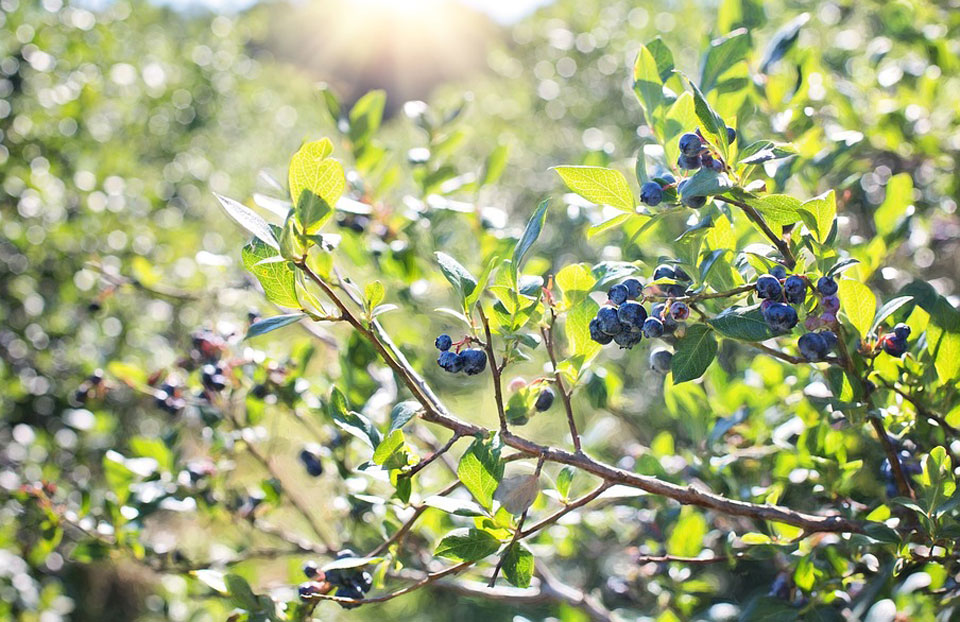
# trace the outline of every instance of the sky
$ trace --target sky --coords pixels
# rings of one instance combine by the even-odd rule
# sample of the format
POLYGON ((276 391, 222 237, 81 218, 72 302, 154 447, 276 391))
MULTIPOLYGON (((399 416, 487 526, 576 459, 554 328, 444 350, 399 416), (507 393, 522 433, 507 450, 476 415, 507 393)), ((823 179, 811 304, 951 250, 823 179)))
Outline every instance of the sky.
MULTIPOLYGON (((445 0, 451 2, 459 2, 470 6, 489 15, 493 19, 504 24, 511 24, 530 14, 538 7, 548 4, 553 0, 445 0)), ((159 4, 171 6, 177 9, 187 9, 199 7, 204 7, 219 12, 230 12, 243 9, 255 3, 258 0, 153 0, 159 4)), ((409 5, 413 8, 424 0, 376 0, 376 2, 388 3, 401 6, 405 4, 409 5)), ((371 4, 370 0, 347 0, 371 4)))

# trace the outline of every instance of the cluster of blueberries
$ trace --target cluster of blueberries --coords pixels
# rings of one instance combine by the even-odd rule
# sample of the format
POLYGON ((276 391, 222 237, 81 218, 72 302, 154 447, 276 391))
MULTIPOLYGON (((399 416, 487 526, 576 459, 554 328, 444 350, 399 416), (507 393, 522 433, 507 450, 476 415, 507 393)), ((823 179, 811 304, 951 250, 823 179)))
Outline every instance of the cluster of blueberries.
POLYGON ((452 340, 447 334, 442 334, 435 339, 435 346, 440 352, 437 362, 439 366, 449 373, 463 372, 468 375, 476 375, 484 372, 487 362, 487 357, 485 352, 479 349, 469 348, 460 352, 450 351, 453 344, 452 340))
MULTIPOLYGON (((723 162, 710 151, 708 143, 703 139, 699 129, 694 132, 689 132, 682 135, 678 143, 680 154, 676 165, 681 169, 691 171, 703 168, 721 172, 725 167, 723 162)), ((643 204, 653 207, 660 204, 664 198, 664 190, 673 187, 677 180, 671 175, 667 174, 655 180, 645 182, 640 188, 640 199, 643 204)), ((684 196, 681 201, 686 206, 698 209, 704 206, 706 202, 706 196, 684 196)), ((733 143, 737 137, 736 131, 730 127, 726 128, 728 143, 733 143)), ((682 189, 688 180, 683 180, 676 186, 682 196, 682 189)))
MULTIPOLYGON (((681 301, 674 301, 669 304, 657 303, 652 306, 649 313, 643 305, 636 301, 642 294, 642 286, 639 280, 631 277, 610 288, 606 304, 598 310, 597 315, 588 323, 591 339, 603 345, 614 342, 623 349, 628 349, 639 343, 643 337, 656 338, 676 332, 681 323, 689 317, 690 310, 687 304, 681 301)), ((654 280, 668 279, 689 282, 690 278, 681 268, 663 265, 657 268, 654 274, 654 280)), ((656 286, 666 295, 673 297, 683 296, 686 292, 686 286, 679 283, 670 283, 656 286)))
MULTIPOLYGON (((302 570, 308 581, 301 584, 298 588, 299 596, 306 601, 315 595, 328 593, 332 589, 336 589, 335 596, 359 600, 364 598, 365 594, 371 589, 373 582, 371 574, 359 568, 344 568, 321 570, 315 562, 309 561, 303 565, 302 570)), ((337 560, 356 557, 355 553, 347 548, 337 554, 337 560)), ((345 608, 354 608, 360 606, 356 604, 339 603, 345 608)))
MULTIPOLYGON (((777 265, 767 274, 759 276, 755 286, 757 294, 763 301, 760 307, 762 316, 770 328, 776 333, 784 333, 793 329, 799 321, 796 309, 791 305, 802 305, 806 299, 808 288, 808 280, 799 275, 787 275, 785 267, 777 265)), ((816 286, 816 291, 820 296, 820 307, 823 312, 820 316, 810 314, 804 324, 809 331, 798 339, 798 349, 803 358, 810 361, 822 361, 836 345, 838 340, 837 335, 831 330, 812 331, 825 324, 833 324, 836 320, 836 313, 839 309, 840 303, 836 295, 838 288, 836 281, 830 277, 824 276, 819 279, 816 286)))

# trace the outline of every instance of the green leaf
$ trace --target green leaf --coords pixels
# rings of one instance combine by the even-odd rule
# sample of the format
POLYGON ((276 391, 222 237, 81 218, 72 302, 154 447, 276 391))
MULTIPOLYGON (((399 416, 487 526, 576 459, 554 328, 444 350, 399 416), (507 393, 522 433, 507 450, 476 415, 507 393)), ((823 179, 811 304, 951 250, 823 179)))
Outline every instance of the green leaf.
POLYGON ((199 570, 191 571, 191 574, 200 581, 212 589, 222 594, 227 594, 228 590, 225 579, 225 575, 223 572, 210 569, 203 569, 199 570))
POLYGON ((914 301, 914 296, 899 296, 888 301, 879 309, 874 319, 869 332, 874 332, 881 323, 903 306, 914 301))
POLYGON ((435 255, 442 273, 456 290, 461 298, 464 299, 472 293, 477 286, 477 280, 471 273, 452 257, 442 252, 436 252, 435 255))
POLYGON ((438 496, 432 496, 423 500, 423 504, 440 510, 449 514, 467 517, 481 517, 487 515, 481 506, 470 500, 438 496))
POLYGON ((641 45, 634 64, 633 75, 633 88, 643 109, 646 121, 652 128, 654 124, 654 113, 663 103, 663 85, 655 58, 646 46, 641 45))
POLYGON ((721 155, 725 158, 727 151, 727 144, 726 125, 723 119, 710 105, 697 85, 688 79, 694 98, 694 106, 697 117, 701 123, 701 131, 719 148, 721 155))
POLYGON ((389 433, 401 429, 421 411, 422 407, 420 403, 412 400, 408 400, 399 403, 394 406, 390 415, 390 424, 389 433))
POLYGON ((763 318, 758 306, 738 307, 730 308, 708 321, 710 326, 723 336, 728 338, 752 342, 759 342, 772 338, 774 334, 767 323, 763 318))
POLYGON ((259 611, 260 607, 256 597, 246 580, 240 576, 235 574, 228 574, 224 576, 224 581, 230 601, 234 606, 247 611, 259 611))
POLYGON ((460 460, 457 471, 458 478, 483 507, 488 509, 492 507, 493 496, 503 476, 504 464, 500 458, 501 448, 499 437, 495 437, 489 441, 477 437, 460 460))
POLYGON ((556 489, 563 499, 568 498, 570 488, 575 471, 572 467, 566 466, 562 468, 557 477, 556 484, 556 489))
POLYGON ((546 211, 549 204, 549 200, 542 200, 528 222, 514 250, 513 257, 513 265, 515 270, 519 271, 524 257, 539 236, 546 218, 546 211))
POLYGON ((321 140, 306 143, 295 153, 290 162, 288 181, 291 194, 291 199, 296 208, 298 219, 306 234, 315 233, 333 215, 332 206, 336 205, 345 188, 346 181, 342 165, 337 161, 327 157, 334 151, 331 141, 325 138, 321 140))
POLYGON ((739 164, 744 165, 754 165, 773 160, 793 156, 797 154, 796 150, 792 145, 785 143, 777 143, 767 140, 761 140, 750 144, 742 149, 739 153, 739 164))
POLYGON ((739 622, 793 622, 799 619, 799 610, 783 600, 770 596, 761 596, 753 599, 740 615, 739 622))
POLYGON ((818 241, 822 243, 826 241, 836 217, 836 200, 834 190, 828 192, 805 202, 800 206, 800 210, 804 210, 811 214, 816 225, 815 227, 811 228, 818 241))
POLYGON ((520 588, 526 588, 530 586, 534 571, 535 562, 533 553, 521 542, 515 542, 508 546, 504 554, 502 569, 505 577, 510 584, 520 588))
POLYGON ((624 175, 617 170, 594 166, 563 166, 554 168, 569 189, 595 204, 608 205, 623 211, 633 212, 636 204, 634 196, 624 175))
POLYGON ((328 413, 334 421, 337 426, 354 436, 369 447, 375 450, 382 440, 379 432, 367 418, 360 414, 349 410, 349 405, 344 395, 337 387, 333 387, 328 404, 328 413))
POLYGON ((263 289, 266 299, 282 307, 297 308, 301 307, 296 290, 296 274, 290 263, 277 254, 275 250, 258 238, 254 238, 241 250, 241 258, 245 269, 255 276, 263 289), (279 261, 272 261, 276 257, 279 261))
POLYGON ((663 42, 662 38, 658 36, 649 42, 646 46, 647 49, 655 61, 661 82, 666 82, 673 72, 674 68, 674 61, 672 53, 667 45, 663 42))
POLYGON ((472 307, 479 299, 485 289, 490 276, 495 268, 500 265, 500 256, 492 256, 486 263, 480 275, 477 279, 477 286, 474 287, 470 294, 466 296, 464 304, 467 308, 472 307))
POLYGON ((305 313, 299 312, 289 314, 274 316, 259 320, 250 326, 244 338, 245 339, 250 339, 273 331, 297 322, 306 317, 305 313))
POLYGON ((392 455, 403 448, 405 440, 402 430, 397 429, 390 432, 377 446, 372 458, 373 462, 378 465, 384 465, 392 455))
POLYGON ((554 278, 555 283, 562 292, 564 302, 568 305, 574 305, 588 296, 592 290, 596 282, 587 264, 582 263, 566 265, 557 272, 554 278))
POLYGON ((679 519, 671 531, 666 544, 667 552, 672 555, 693 557, 698 555, 702 549, 703 540, 708 531, 708 525, 703 515, 691 507, 685 507, 682 511, 679 519))
POLYGON ((765 196, 758 200, 751 201, 751 205, 761 214, 768 223, 782 226, 795 223, 801 221, 801 216, 799 211, 801 204, 799 200, 791 196, 782 194, 773 194, 765 196))
POLYGON ((478 561, 496 552, 500 546, 500 542, 489 532, 476 529, 464 529, 455 530, 449 533, 441 540, 436 549, 435 555, 461 562, 478 561))
POLYGON ((585 298, 575 305, 567 312, 564 330, 567 340, 572 350, 571 358, 575 360, 577 370, 581 369, 595 357, 600 351, 602 346, 590 338, 589 323, 596 315, 599 305, 589 297, 585 298))
POLYGON ((494 495, 494 499, 498 501, 510 514, 519 515, 526 511, 534 502, 539 493, 539 478, 532 474, 522 474, 502 479, 494 495))
POLYGON ((706 93, 715 87, 720 76, 737 63, 744 60, 750 49, 750 38, 746 29, 740 28, 724 36, 712 41, 705 57, 701 73, 700 86, 706 93))
POLYGON ((913 194, 914 188, 912 179, 909 173, 903 172, 892 176, 887 182, 885 199, 874 213, 875 226, 878 234, 884 236, 894 231, 897 227, 899 222, 913 202, 913 194))
POLYGON ((868 335, 876 313, 876 298, 871 289, 862 283, 849 279, 842 279, 838 282, 839 290, 837 294, 841 301, 841 309, 849 320, 858 331, 862 338, 868 335))
POLYGON ((486 159, 479 179, 479 186, 481 187, 495 183, 499 179, 506 167, 509 156, 509 146, 502 144, 496 147, 486 159))
POLYGON ((371 310, 379 305, 385 298, 385 289, 382 283, 378 280, 374 280, 366 285, 364 291, 366 300, 367 308, 371 310))
POLYGON ((359 145, 367 141, 379 128, 382 120, 386 99, 386 93, 382 90, 373 90, 362 96, 354 105, 350 111, 349 116, 350 121, 349 134, 350 139, 355 145, 359 145))
POLYGON ((697 197, 721 194, 731 189, 734 185, 726 173, 719 173, 711 169, 701 168, 685 182, 680 192, 682 197, 697 197))
POLYGON ((229 216, 264 243, 277 250, 280 249, 279 243, 268 223, 256 213, 249 208, 234 200, 215 193, 215 196, 229 216))
POLYGON ((677 384, 698 378, 704 373, 714 359, 717 352, 718 346, 712 329, 699 323, 689 326, 685 337, 677 342, 672 360, 671 369, 673 376, 673 383, 677 384))

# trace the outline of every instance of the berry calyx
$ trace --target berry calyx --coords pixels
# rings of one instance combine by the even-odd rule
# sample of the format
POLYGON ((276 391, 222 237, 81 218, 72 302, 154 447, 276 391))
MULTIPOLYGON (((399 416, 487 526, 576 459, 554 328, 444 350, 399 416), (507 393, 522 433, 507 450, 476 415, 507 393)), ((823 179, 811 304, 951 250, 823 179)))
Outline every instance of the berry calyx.
POLYGON ((690 313, 688 305, 683 302, 673 302, 670 307, 670 316, 675 320, 679 322, 685 320, 689 317, 690 313))

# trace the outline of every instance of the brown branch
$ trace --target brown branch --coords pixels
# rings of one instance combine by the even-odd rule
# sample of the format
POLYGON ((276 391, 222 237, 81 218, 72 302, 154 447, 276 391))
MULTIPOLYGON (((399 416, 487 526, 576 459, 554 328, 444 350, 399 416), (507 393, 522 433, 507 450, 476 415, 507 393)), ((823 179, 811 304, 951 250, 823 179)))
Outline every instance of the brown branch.
POLYGON ((565 515, 591 502, 612 486, 610 482, 604 481, 591 492, 567 504, 561 509, 539 521, 521 533, 521 538, 525 538, 541 530, 545 527, 556 522, 565 515))
POLYGON ((310 600, 329 600, 345 604, 361 604, 385 602, 415 591, 433 583, 447 576, 458 573, 477 562, 467 561, 426 575, 417 582, 389 593, 370 598, 354 599, 325 594, 314 594, 309 597, 310 600))
POLYGON ((440 448, 433 450, 433 453, 425 459, 413 467, 406 473, 402 474, 403 477, 411 478, 445 454, 461 437, 455 432, 448 441, 440 448))
MULTIPOLYGON (((810 532, 845 532, 862 533, 863 524, 837 516, 816 516, 769 504, 758 504, 728 499, 720 495, 620 469, 595 460, 582 453, 572 453, 561 449, 541 445, 507 431, 501 435, 506 445, 535 457, 543 456, 546 461, 570 465, 590 473, 602 479, 670 498, 682 504, 699 506, 726 514, 780 522, 800 527, 810 532)), ((301 262, 296 265, 329 296, 344 313, 344 318, 367 338, 387 363, 406 384, 425 409, 420 419, 442 426, 462 436, 489 435, 489 429, 459 419, 450 414, 439 400, 399 354, 394 358, 387 349, 396 350, 392 343, 388 346, 381 340, 382 328, 375 326, 374 330, 367 329, 344 304, 330 286, 301 262)))
POLYGON ((790 248, 788 243, 770 229, 763 217, 756 209, 745 203, 727 196, 723 195, 718 197, 722 201, 739 207, 745 214, 779 250, 785 261, 788 269, 793 269, 796 265, 796 260, 790 248))
POLYGON ((482 305, 478 303, 477 308, 483 326, 485 337, 484 347, 489 361, 493 382, 495 398, 498 414, 501 434, 507 432, 507 425, 502 391, 501 374, 502 368, 498 367, 492 341, 492 336, 488 320, 483 312, 482 305))
MULTIPOLYGON (((417 520, 430 506, 423 504, 419 504, 413 513, 394 534, 370 552, 367 556, 372 557, 376 556, 386 550, 395 543, 400 541, 409 531, 417 520)), ((435 496, 445 496, 449 494, 460 485, 460 481, 454 481, 439 492, 435 496)))
POLYGON ((674 301, 690 303, 703 300, 733 297, 741 294, 750 292, 755 290, 755 283, 749 283, 730 290, 726 290, 717 292, 703 293, 677 297, 664 295, 646 294, 644 298, 655 300, 665 300, 669 299, 674 301))
POLYGON ((556 316, 551 307, 551 321, 549 327, 541 326, 540 330, 552 367, 555 383, 565 410, 574 448, 577 453, 581 453, 581 439, 578 431, 573 412, 570 395, 565 386, 558 365, 553 340, 553 329, 555 324, 556 316))

